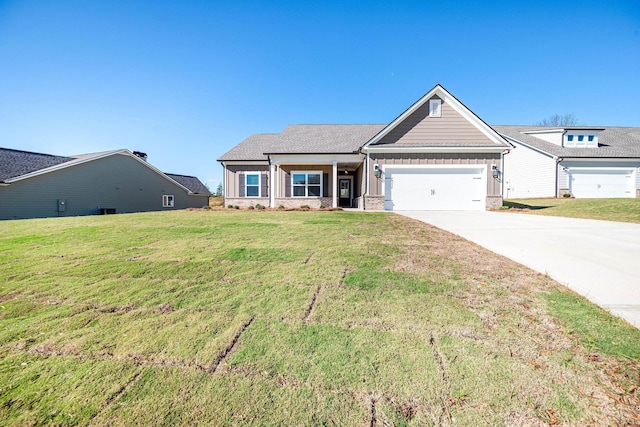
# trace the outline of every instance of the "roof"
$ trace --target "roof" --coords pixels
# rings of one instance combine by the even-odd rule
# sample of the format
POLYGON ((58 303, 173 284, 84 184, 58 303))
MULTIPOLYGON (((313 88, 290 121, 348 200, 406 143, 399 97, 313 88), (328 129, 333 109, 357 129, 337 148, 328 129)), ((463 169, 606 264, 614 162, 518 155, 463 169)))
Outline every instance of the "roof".
POLYGON ((205 195, 209 195, 211 194, 209 190, 197 177, 184 175, 165 173, 168 177, 174 180, 195 194, 205 195))
POLYGON ((281 134, 254 134, 244 140, 218 159, 220 161, 249 161, 268 160, 268 155, 277 154, 346 154, 357 153, 362 146, 386 126, 382 124, 299 124, 287 126, 281 134))
POLYGON ((557 157, 564 158, 640 158, 640 128, 636 127, 571 127, 525 126, 492 126, 498 133, 557 157), (560 129, 575 130, 598 130, 598 147, 586 148, 562 147, 538 138, 533 134, 526 134, 522 132, 554 130, 560 129))
POLYGON ((4 148, 0 148, 0 183, 9 179, 18 177, 29 173, 74 160, 74 158, 17 150, 4 148))
POLYGON ((10 183, 62 169, 117 154, 129 155, 165 178, 184 188, 189 193, 210 195, 209 191, 197 178, 192 176, 172 174, 165 174, 127 149, 122 149, 76 155, 67 157, 10 149, 0 148, 0 182, 10 183))

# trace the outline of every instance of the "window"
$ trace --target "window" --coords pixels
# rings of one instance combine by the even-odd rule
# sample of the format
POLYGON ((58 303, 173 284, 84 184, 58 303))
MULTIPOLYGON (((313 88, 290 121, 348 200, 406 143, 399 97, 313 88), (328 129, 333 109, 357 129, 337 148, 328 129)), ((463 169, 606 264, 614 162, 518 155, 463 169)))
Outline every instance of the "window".
POLYGON ((594 140, 594 135, 588 135, 588 142, 593 142, 594 140))
POLYGON ((322 197, 322 172, 293 172, 292 175, 293 197, 322 197))
POLYGON ((245 173, 245 191, 246 197, 260 197, 260 173, 245 173))
POLYGON ((441 104, 442 100, 440 99, 433 99, 429 100, 429 116, 432 117, 441 117, 441 104))
POLYGON ((163 195, 162 198, 162 203, 163 207, 174 207, 174 196, 172 195, 163 195))
POLYGON ((567 141, 571 142, 572 140, 573 142, 574 136, 572 135, 568 135, 567 137, 567 141))
POLYGON ((584 135, 578 135, 578 141, 581 142, 584 140, 584 135))

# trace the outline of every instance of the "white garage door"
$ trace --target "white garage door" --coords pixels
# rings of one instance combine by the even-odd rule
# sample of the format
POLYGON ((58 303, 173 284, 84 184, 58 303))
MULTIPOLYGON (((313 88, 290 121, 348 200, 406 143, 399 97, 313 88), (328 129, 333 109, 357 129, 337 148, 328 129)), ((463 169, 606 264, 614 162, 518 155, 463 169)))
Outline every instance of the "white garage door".
POLYGON ((384 169, 385 197, 385 210, 486 210, 486 166, 468 166, 464 165, 456 167, 388 168, 384 169))
POLYGON ((573 196, 577 198, 616 198, 635 197, 634 180, 634 174, 632 169, 570 169, 569 173, 570 191, 573 196))

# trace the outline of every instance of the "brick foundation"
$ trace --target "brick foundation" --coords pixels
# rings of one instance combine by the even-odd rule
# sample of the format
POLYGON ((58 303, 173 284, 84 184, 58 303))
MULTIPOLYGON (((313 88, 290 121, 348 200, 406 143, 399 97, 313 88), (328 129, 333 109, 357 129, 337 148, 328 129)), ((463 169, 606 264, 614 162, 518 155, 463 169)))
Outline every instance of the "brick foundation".
POLYGON ((230 205, 234 206, 238 206, 242 208, 246 208, 260 204, 265 207, 269 207, 269 198, 225 198, 225 202, 224 206, 226 207, 230 205))
POLYGON ((366 210, 384 210, 384 196, 364 196, 364 204, 363 208, 366 210))
POLYGON ((322 208, 320 207, 328 208, 332 208, 333 198, 331 197, 322 197, 318 198, 275 198, 275 207, 283 206, 285 208, 299 208, 303 206, 307 206, 311 208, 322 208))
POLYGON ((497 210, 501 208, 503 204, 503 200, 502 196, 487 196, 486 199, 486 209, 489 210, 497 210))

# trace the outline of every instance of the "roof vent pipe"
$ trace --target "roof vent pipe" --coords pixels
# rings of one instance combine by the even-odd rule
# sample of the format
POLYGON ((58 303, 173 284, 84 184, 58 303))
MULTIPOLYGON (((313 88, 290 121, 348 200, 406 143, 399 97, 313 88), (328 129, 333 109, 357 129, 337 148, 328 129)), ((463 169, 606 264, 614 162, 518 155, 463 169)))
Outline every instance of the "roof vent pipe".
POLYGON ((148 157, 146 153, 138 151, 133 151, 133 154, 137 156, 142 159, 142 160, 147 161, 147 157, 148 157))

